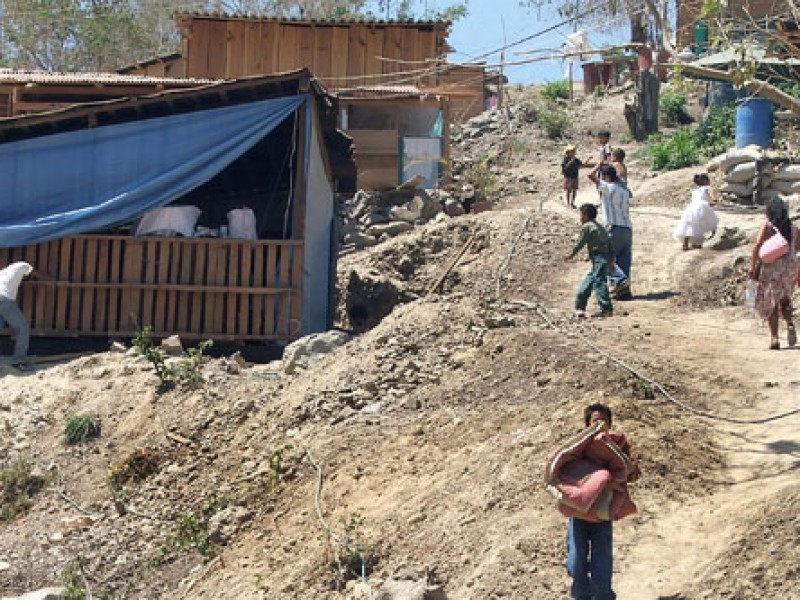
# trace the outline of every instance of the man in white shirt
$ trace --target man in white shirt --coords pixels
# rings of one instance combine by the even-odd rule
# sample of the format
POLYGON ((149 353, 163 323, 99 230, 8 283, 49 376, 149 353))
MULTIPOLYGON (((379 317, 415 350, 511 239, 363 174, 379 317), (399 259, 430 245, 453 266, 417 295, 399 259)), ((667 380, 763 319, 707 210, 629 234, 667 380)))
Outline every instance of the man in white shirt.
POLYGON ((614 297, 619 300, 627 300, 632 298, 630 290, 630 282, 632 259, 632 222, 630 216, 630 205, 631 195, 629 190, 619 182, 615 167, 598 165, 588 176, 596 185, 601 197, 602 212, 606 226, 608 229, 615 255, 615 262, 618 268, 610 278, 615 286, 614 297))
POLYGON ((16 300, 18 289, 22 279, 33 272, 33 267, 26 262, 15 262, 0 271, 0 330, 4 328, 6 322, 16 334, 12 363, 16 366, 24 365, 28 350, 30 334, 30 328, 22 312, 17 305, 16 300))

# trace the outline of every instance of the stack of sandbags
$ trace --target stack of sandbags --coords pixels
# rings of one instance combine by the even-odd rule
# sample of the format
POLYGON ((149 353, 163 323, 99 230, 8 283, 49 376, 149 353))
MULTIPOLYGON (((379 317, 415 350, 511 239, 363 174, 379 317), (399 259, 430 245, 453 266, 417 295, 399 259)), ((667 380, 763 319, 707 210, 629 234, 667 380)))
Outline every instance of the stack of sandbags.
MULTIPOLYGON (((764 158, 764 152, 760 147, 754 145, 739 149, 733 149, 712 159, 706 167, 709 172, 721 171, 723 181, 718 190, 723 193, 732 196, 741 201, 751 201, 758 182, 759 170, 756 162, 764 158)), ((766 189, 772 181, 772 171, 771 166, 768 162, 759 175, 763 178, 762 189, 766 189)))
POLYGON ((779 194, 785 201, 796 200, 800 193, 800 164, 785 163, 778 166, 774 172, 770 189, 764 194, 766 201, 779 194))

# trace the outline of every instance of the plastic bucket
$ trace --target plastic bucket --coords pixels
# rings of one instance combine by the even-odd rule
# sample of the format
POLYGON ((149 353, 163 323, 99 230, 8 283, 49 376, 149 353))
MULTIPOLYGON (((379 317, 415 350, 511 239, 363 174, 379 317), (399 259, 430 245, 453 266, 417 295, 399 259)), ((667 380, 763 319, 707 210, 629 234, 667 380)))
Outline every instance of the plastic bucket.
POLYGON ((766 149, 772 145, 773 133, 773 103, 769 100, 761 98, 750 98, 741 102, 736 111, 735 143, 737 148, 742 148, 754 144, 766 149))

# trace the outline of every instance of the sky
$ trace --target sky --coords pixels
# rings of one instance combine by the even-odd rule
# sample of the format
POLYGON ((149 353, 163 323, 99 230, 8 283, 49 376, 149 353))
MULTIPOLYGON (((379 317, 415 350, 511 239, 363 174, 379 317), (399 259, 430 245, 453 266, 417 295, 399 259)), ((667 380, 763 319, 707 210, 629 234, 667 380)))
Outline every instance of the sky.
MULTIPOLYGON (((510 44, 534 34, 564 20, 551 6, 540 11, 521 7, 519 0, 468 0, 468 15, 454 23, 448 41, 455 50, 449 57, 450 62, 469 62, 489 52, 494 53, 481 59, 492 65, 500 63, 500 53, 496 51, 504 45, 504 30, 506 42, 510 44)), ((505 72, 511 83, 540 83, 565 79, 566 63, 559 58, 517 66, 506 67, 505 72)), ((557 51, 565 41, 565 36, 572 32, 572 26, 567 25, 506 50, 505 61, 510 62, 528 59, 531 55, 522 55, 517 53, 528 50, 553 49, 557 51)), ((603 22, 596 25, 580 26, 587 31, 590 42, 596 47, 626 41, 629 31, 625 20, 603 22)))

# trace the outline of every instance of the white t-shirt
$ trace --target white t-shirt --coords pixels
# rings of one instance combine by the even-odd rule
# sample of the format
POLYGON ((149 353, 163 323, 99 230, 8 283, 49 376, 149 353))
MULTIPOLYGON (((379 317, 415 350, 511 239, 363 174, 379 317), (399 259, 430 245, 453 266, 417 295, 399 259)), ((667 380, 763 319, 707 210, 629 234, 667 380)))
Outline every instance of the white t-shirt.
POLYGON ((22 279, 33 271, 33 267, 26 262, 15 262, 0 271, 0 298, 16 300, 18 288, 22 279))
POLYGON ((610 227, 615 226, 632 229, 632 224, 629 213, 630 207, 630 193, 627 188, 618 183, 610 183, 601 181, 597 184, 597 188, 600 193, 602 206, 603 215, 606 225, 610 227))

